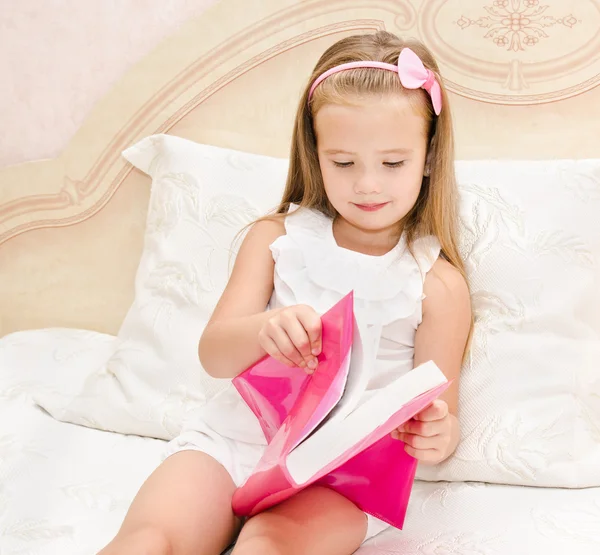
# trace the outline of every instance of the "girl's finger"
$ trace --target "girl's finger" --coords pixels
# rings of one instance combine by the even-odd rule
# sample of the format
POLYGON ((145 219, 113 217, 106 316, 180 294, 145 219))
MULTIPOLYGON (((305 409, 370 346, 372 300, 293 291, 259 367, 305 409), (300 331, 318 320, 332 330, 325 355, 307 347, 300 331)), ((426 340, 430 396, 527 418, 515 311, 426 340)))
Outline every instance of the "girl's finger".
MULTIPOLYGON (((272 336, 268 336, 263 339, 263 348, 267 353, 268 355, 285 364, 288 366, 293 367, 298 365, 293 359, 285 355, 282 351, 280 347, 280 343, 275 340, 272 336)), ((302 356, 301 358, 298 352, 298 359, 303 364, 302 356)), ((280 341, 284 341, 286 339, 280 339, 280 341)), ((289 342, 289 339, 286 340, 289 342)))
POLYGON ((401 433, 398 435, 398 439, 408 445, 416 449, 424 450, 431 449, 435 449, 438 445, 437 436, 431 437, 425 437, 413 434, 405 433, 401 433))
POLYGON ((414 420, 428 422, 444 419, 448 414, 448 407, 447 403, 439 399, 437 399, 430 405, 414 417, 414 420))
POLYGON ((432 437, 440 434, 443 430, 443 424, 439 421, 419 421, 412 419, 403 424, 399 431, 426 437, 432 437))
POLYGON ((409 445, 405 445, 405 451, 411 456, 416 459, 420 462, 428 464, 435 464, 439 462, 441 458, 439 451, 432 449, 423 450, 414 448, 409 445))
POLYGON ((295 318, 284 323, 284 330, 291 342, 302 358, 306 365, 311 369, 316 369, 316 358, 311 353, 311 343, 307 332, 301 323, 299 319, 295 318))
POLYGON ((298 314, 298 318, 303 327, 306 331, 310 342, 310 348, 312 356, 317 356, 321 353, 322 347, 321 337, 322 335, 322 324, 320 316, 312 309, 308 309, 307 311, 299 312, 298 314))

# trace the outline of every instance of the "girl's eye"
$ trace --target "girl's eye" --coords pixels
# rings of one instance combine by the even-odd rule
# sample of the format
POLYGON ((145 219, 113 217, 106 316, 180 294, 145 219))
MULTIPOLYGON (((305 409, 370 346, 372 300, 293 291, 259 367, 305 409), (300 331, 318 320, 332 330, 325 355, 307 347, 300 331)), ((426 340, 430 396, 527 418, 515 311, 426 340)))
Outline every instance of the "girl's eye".
POLYGON ((403 165, 405 161, 400 161, 396 162, 385 162, 384 164, 386 167, 395 168, 399 167, 403 165))
POLYGON ((334 165, 337 167, 344 168, 350 167, 353 163, 354 162, 342 162, 334 161, 334 165))

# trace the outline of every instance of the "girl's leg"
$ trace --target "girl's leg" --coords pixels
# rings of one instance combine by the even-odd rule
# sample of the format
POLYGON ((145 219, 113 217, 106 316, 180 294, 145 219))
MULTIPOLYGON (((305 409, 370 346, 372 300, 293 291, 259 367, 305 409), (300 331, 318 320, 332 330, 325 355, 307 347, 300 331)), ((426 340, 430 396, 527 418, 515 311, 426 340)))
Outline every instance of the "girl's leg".
POLYGON ((198 451, 183 451, 174 454, 166 459, 145 482, 136 496, 116 537, 99 555, 218 555, 231 543, 239 528, 239 521, 234 516, 231 509, 231 500, 235 487, 227 471, 209 455, 198 451))
POLYGON ((367 516, 352 503, 334 491, 323 487, 312 487, 300 492, 290 499, 273 508, 250 519, 244 526, 234 550, 234 555, 349 555, 355 552, 364 540, 367 530, 367 516))

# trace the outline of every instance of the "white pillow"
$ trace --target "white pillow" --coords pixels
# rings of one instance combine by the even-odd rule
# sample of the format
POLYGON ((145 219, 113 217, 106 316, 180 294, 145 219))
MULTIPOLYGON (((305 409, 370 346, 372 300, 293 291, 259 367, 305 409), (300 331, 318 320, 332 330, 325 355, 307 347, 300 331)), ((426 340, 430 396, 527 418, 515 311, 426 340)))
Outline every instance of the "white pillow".
POLYGON ((235 237, 245 226, 276 207, 282 195, 288 167, 288 161, 199 144, 175 136, 155 135, 144 139, 125 151, 124 158, 153 178, 143 252, 135 281, 135 299, 118 333, 118 348, 107 364, 89 376, 80 394, 73 398, 52 393, 39 395, 37 401, 57 419, 110 431, 168 439, 178 435, 187 412, 224 387, 227 381, 211 379, 203 370, 198 360, 197 347, 200 336, 225 286, 239 242, 235 237))
MULTIPOLYGON (((476 322, 473 348, 462 374, 460 412, 463 439, 455 455, 439 467, 420 467, 417 477, 429 480, 470 480, 541 486, 572 486, 600 485, 600 253, 600 160, 582 161, 504 162, 458 162, 457 167, 461 192, 462 249, 471 281, 476 322)), ((39 402, 58 419, 114 431, 170 439, 178 433, 187 412, 223 386, 203 373, 197 358, 197 341, 227 280, 230 254, 228 248, 238 230, 261 214, 269 211, 281 196, 288 161, 200 145, 176 137, 154 136, 143 140, 123 153, 130 162, 154 177, 144 251, 136 279, 136 298, 119 333, 120 345, 108 365, 90 377, 81 394, 73 400, 50 395, 39 402)))
POLYGON ((461 248, 470 277, 476 328, 472 353, 463 370, 459 404, 462 440, 454 456, 438 467, 419 467, 418 478, 434 480, 482 481, 539 486, 581 487, 600 484, 600 160, 577 161, 495 162, 463 162, 456 165, 461 191, 461 248))

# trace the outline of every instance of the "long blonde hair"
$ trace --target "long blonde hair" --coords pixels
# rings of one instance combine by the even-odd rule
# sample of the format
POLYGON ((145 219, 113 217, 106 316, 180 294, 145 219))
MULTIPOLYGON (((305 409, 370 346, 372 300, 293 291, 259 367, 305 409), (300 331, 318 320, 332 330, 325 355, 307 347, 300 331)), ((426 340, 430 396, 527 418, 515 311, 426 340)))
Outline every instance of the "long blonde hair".
POLYGON ((410 102, 424 115, 429 146, 427 161, 429 171, 423 179, 420 193, 414 206, 399 225, 410 250, 416 238, 433 235, 440 241, 441 255, 467 279, 464 264, 459 252, 457 239, 458 197, 454 166, 454 138, 451 113, 447 93, 436 62, 429 49, 418 40, 400 38, 388 32, 381 31, 376 33, 355 35, 341 39, 326 50, 318 61, 307 83, 298 106, 292 137, 289 168, 284 193, 276 214, 282 216, 287 213, 291 203, 318 210, 334 219, 337 215, 326 194, 318 160, 316 136, 313 122, 318 110, 327 103, 353 103, 358 97, 370 94, 380 95, 399 94, 408 96, 410 102), (427 68, 434 73, 442 91, 442 111, 436 118, 429 95, 422 89, 404 89, 396 73, 368 68, 353 69, 337 73, 329 77, 318 86, 309 102, 308 97, 310 88, 315 79, 330 68, 347 62, 372 60, 396 64, 401 50, 406 47, 412 49, 427 68))
POLYGON ((318 160, 316 139, 313 123, 316 113, 324 104, 332 102, 341 103, 346 98, 369 94, 399 94, 408 95, 422 106, 430 145, 428 156, 429 175, 424 177, 420 194, 415 205, 401 224, 408 246, 421 236, 434 235, 440 242, 443 256, 467 278, 457 244, 457 187, 454 169, 454 142, 451 113, 447 95, 437 64, 428 48, 416 40, 400 38, 388 32, 382 31, 377 33, 351 36, 340 40, 326 50, 317 63, 300 100, 293 131, 289 167, 285 189, 277 213, 286 214, 291 203, 316 209, 331 217, 337 216, 326 195, 318 160), (374 69, 364 68, 345 71, 332 75, 317 87, 309 105, 308 94, 311 85, 316 78, 329 69, 345 62, 371 60, 396 64, 401 50, 406 47, 412 48, 427 68, 434 72, 441 87, 443 108, 439 116, 435 116, 429 97, 423 89, 412 90, 403 88, 396 73, 374 69))

